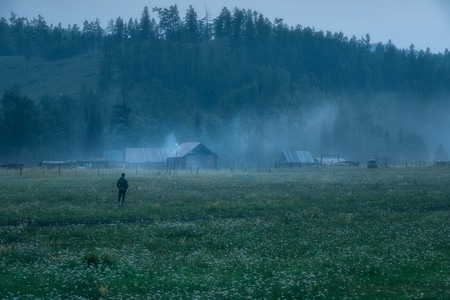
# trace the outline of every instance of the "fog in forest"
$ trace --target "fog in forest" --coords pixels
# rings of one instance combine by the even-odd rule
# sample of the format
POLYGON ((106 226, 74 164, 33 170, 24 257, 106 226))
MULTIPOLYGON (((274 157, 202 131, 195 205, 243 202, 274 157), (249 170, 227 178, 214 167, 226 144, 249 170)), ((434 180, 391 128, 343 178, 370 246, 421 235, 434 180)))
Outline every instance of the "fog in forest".
POLYGON ((29 20, 13 14, 0 20, 0 84, 1 96, 0 115, 2 164, 21 162, 36 166, 42 160, 102 160, 104 150, 132 148, 173 148, 184 142, 200 142, 217 154, 222 167, 233 163, 272 166, 284 151, 309 150, 315 158, 324 155, 338 155, 346 160, 364 163, 371 158, 386 157, 394 164, 441 161, 447 161, 450 144, 446 135, 450 126, 449 106, 450 52, 433 53, 429 50, 401 49, 391 42, 373 44, 368 33, 365 37, 348 37, 342 32, 318 31, 306 26, 290 26, 281 19, 270 20, 256 11, 224 8, 217 17, 200 15, 192 7, 181 13, 175 5, 164 8, 143 8, 142 14, 128 21, 118 17, 103 28, 98 20, 65 28, 48 24, 42 16, 29 20))

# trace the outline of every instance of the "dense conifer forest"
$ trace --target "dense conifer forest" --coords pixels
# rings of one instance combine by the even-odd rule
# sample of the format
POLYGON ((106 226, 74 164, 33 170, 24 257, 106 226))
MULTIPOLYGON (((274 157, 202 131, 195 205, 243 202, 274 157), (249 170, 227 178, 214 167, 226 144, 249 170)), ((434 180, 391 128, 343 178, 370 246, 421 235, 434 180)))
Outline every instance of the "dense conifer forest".
POLYGON ((447 160, 446 147, 450 146, 444 132, 449 125, 450 53, 431 53, 429 49, 399 49, 391 42, 373 44, 369 33, 363 37, 348 37, 342 32, 317 31, 306 24, 293 26, 280 19, 271 20, 252 10, 223 8, 219 16, 199 15, 192 7, 181 13, 175 5, 167 8, 144 8, 141 15, 129 20, 118 17, 102 28, 100 20, 86 21, 82 26, 70 25, 66 28, 47 23, 42 15, 30 20, 11 13, 10 18, 0 18, 0 60, 13 57, 23 57, 28 61, 38 58, 48 62, 64 62, 68 64, 85 55, 95 62, 95 73, 86 84, 73 79, 69 84, 79 92, 37 95, 25 93, 19 77, 17 83, 0 90, 0 126, 2 162, 18 161, 35 162, 42 160, 101 158, 103 149, 118 149, 126 147, 162 147, 174 142, 198 141, 204 143, 218 154, 222 162, 231 161, 273 162, 285 150, 309 150, 315 155, 337 153, 349 160, 363 161, 376 156, 386 156, 395 162, 447 160))

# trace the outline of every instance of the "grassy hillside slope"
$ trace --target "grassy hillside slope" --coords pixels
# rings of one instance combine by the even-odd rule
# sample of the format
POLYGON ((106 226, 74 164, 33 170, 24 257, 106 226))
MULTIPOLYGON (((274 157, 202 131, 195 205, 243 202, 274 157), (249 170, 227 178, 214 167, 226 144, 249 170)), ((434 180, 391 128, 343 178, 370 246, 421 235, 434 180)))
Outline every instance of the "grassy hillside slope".
POLYGON ((87 53, 66 59, 54 61, 47 61, 41 58, 33 57, 28 60, 23 56, 0 56, 0 93, 3 95, 4 90, 17 84, 21 87, 24 94, 35 100, 48 93, 53 96, 63 94, 74 96, 78 96, 78 93, 84 85, 87 89, 95 88, 98 80, 98 66, 100 56, 98 52, 87 53))

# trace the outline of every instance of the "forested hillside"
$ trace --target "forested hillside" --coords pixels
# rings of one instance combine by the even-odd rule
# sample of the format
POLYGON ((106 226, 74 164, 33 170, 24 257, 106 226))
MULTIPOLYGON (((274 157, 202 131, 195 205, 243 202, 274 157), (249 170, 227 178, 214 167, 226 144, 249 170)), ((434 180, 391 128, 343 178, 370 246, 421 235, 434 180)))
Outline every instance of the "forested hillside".
POLYGON ((364 37, 348 37, 343 33, 317 31, 307 26, 285 24, 282 19, 269 20, 257 11, 224 8, 218 16, 199 16, 193 7, 180 14, 176 5, 165 8, 143 9, 142 15, 128 21, 118 17, 103 28, 98 20, 85 22, 82 27, 72 25, 65 28, 59 25, 48 24, 41 15, 31 21, 12 14, 9 19, 0 18, 0 51, 1 89, 0 126, 2 162, 23 161, 33 162, 45 159, 93 159, 101 157, 102 149, 169 146, 168 141, 198 141, 204 143, 219 155, 223 162, 246 160, 271 163, 285 150, 309 150, 315 155, 338 153, 347 159, 364 161, 374 156, 388 156, 392 161, 447 160, 446 148, 450 146, 445 131, 449 127, 450 53, 432 53, 428 50, 399 49, 392 42, 372 44, 369 33, 364 37))

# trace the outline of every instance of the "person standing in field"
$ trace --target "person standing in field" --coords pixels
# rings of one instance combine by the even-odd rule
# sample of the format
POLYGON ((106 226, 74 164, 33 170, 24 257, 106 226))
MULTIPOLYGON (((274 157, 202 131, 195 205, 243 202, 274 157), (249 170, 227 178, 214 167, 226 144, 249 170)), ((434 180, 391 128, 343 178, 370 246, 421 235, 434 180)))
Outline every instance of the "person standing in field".
POLYGON ((125 199, 125 195, 128 188, 128 182, 126 178, 125 180, 125 173, 122 173, 120 178, 118 180, 116 185, 119 190, 118 199, 118 203, 120 203, 120 201, 123 205, 125 199))

